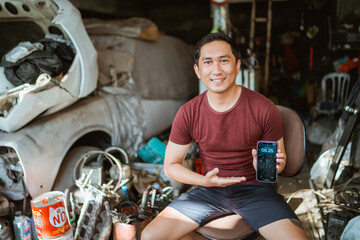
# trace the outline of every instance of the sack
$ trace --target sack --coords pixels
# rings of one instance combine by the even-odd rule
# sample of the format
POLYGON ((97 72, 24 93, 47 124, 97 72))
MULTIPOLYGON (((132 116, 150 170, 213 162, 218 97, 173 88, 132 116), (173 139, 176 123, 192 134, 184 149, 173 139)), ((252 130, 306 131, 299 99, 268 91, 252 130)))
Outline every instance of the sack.
POLYGON ((43 45, 43 49, 37 49, 26 54, 15 62, 7 61, 11 57, 7 54, 16 54, 16 47, 3 56, 0 66, 1 65, 5 67, 4 73, 8 81, 12 83, 15 87, 27 83, 33 84, 40 74, 47 73, 52 77, 56 77, 61 73, 66 73, 70 67, 75 54, 72 48, 67 43, 49 39, 44 39, 40 41, 40 45, 43 45))
POLYGON ((41 51, 37 51, 32 53, 14 64, 10 66, 6 67, 4 73, 8 81, 10 82, 15 86, 21 85, 25 83, 34 84, 36 80, 40 74, 45 73, 49 74, 51 77, 55 77, 61 73, 62 63, 58 56, 55 55, 48 52, 41 51))

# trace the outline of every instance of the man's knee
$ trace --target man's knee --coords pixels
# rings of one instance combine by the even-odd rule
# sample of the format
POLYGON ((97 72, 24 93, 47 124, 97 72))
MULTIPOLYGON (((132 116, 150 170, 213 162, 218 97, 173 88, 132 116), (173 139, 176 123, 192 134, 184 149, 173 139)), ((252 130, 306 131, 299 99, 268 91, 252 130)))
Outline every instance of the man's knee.
POLYGON ((142 232, 141 235, 141 240, 150 240, 155 239, 154 233, 152 233, 152 231, 148 228, 145 227, 142 232))

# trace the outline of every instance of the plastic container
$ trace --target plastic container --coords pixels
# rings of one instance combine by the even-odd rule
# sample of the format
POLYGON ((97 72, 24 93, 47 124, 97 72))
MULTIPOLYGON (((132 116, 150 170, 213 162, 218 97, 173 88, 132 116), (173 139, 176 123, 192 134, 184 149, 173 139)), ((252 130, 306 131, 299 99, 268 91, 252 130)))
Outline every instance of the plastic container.
POLYGON ((15 240, 30 240, 32 239, 31 234, 31 221, 29 217, 22 215, 22 213, 20 212, 16 212, 15 215, 15 217, 13 221, 14 231, 15 236, 15 240))
POLYGON ((138 154, 139 157, 146 162, 156 164, 163 164, 164 162, 165 153, 166 145, 157 138, 153 136, 148 142, 145 146, 141 148, 138 154))

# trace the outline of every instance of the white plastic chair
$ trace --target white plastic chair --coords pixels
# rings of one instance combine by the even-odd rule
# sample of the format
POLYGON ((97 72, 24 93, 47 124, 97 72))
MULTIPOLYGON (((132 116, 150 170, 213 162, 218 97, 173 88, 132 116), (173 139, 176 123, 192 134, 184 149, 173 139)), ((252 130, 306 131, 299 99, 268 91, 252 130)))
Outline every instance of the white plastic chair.
POLYGON ((319 144, 323 144, 328 137, 333 133, 336 128, 335 120, 339 117, 339 115, 342 111, 348 96, 349 87, 350 83, 350 75, 346 73, 337 73, 335 72, 324 75, 321 81, 321 86, 322 96, 321 101, 317 102, 316 107, 311 109, 310 116, 310 124, 307 139, 312 143, 319 144))
POLYGON ((341 112, 344 106, 346 100, 347 100, 350 82, 350 75, 346 73, 329 73, 324 76, 321 81, 321 86, 322 96, 321 100, 316 104, 316 108, 312 110, 311 116, 312 120, 316 120, 320 115, 335 116, 336 114, 341 112))
POLYGON ((350 75, 346 73, 330 73, 325 75, 322 79, 321 83, 322 91, 322 101, 325 102, 332 102, 337 103, 343 106, 345 102, 348 95, 349 86, 350 82, 350 75), (329 88, 329 81, 330 83, 330 89, 331 91, 330 96, 328 92, 327 92, 329 88))

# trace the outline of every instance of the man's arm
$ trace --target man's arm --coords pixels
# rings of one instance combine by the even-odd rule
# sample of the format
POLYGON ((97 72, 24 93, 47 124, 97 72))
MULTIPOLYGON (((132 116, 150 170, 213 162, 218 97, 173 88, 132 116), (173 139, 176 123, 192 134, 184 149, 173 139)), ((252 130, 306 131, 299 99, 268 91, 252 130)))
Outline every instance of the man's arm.
POLYGON ((164 171, 166 176, 179 182, 191 185, 197 185, 202 186, 211 187, 215 186, 222 187, 241 182, 247 179, 244 177, 219 177, 216 175, 219 171, 219 169, 215 168, 209 172, 204 176, 193 171, 185 167, 183 164, 184 159, 191 144, 184 145, 180 145, 169 141, 166 148, 164 164, 164 171))

